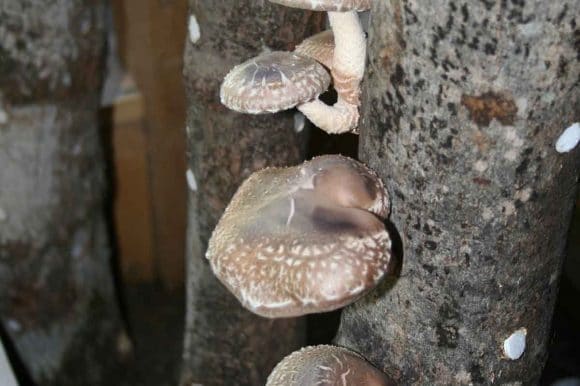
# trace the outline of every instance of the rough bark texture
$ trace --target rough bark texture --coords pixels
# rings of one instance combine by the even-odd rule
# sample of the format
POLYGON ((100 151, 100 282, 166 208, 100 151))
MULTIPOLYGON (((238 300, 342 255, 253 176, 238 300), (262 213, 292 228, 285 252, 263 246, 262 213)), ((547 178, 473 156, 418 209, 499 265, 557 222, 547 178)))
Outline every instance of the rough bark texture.
POLYGON ((556 152, 553 144, 564 129, 580 119, 579 46, 580 2, 576 1, 416 1, 374 1, 369 38, 369 65, 366 77, 360 150, 361 158, 382 176, 392 197, 392 221, 400 234, 403 254, 402 270, 396 283, 388 283, 344 312, 337 341, 361 353, 402 384, 537 384, 545 360, 551 319, 579 169, 580 148, 564 155, 556 152), (527 346, 521 359, 513 361, 503 357, 503 340, 522 327, 527 329, 527 346))
POLYGON ((101 76, 101 56, 104 44, 103 23, 103 3, 97 0, 73 1, 61 0, 45 1, 1 0, 0 8, 0 316, 3 327, 34 382, 43 385, 62 385, 101 384, 105 370, 118 359, 117 342, 119 338, 126 340, 116 306, 110 267, 108 238, 103 214, 104 163, 97 123, 97 114, 101 76))
POLYGON ((189 176, 190 188, 188 246, 188 292, 183 383, 194 382, 210 385, 262 385, 270 371, 281 358, 301 345, 304 338, 303 319, 269 320, 254 315, 242 308, 233 296, 214 277, 204 256, 209 237, 222 212, 240 183, 254 171, 267 166, 298 164, 301 159, 303 134, 294 133, 293 112, 255 116, 240 114, 228 110, 219 102, 219 87, 223 78, 233 66, 267 49, 278 50, 290 50, 305 37, 321 29, 325 21, 325 14, 293 10, 264 1, 251 0, 219 2, 209 0, 205 1, 190 1, 190 34, 199 25, 200 39, 187 38, 185 56, 185 80, 188 99, 187 133, 189 144, 189 176), (197 188, 192 184, 195 178, 197 188))

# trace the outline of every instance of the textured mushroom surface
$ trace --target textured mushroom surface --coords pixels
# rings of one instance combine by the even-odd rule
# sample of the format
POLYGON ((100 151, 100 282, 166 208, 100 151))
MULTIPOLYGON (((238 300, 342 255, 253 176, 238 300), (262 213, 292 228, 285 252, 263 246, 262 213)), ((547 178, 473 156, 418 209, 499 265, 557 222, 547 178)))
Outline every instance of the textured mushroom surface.
POLYGON ((206 255, 216 276, 251 312, 268 317, 287 317, 333 310, 353 302, 377 284, 386 273, 390 259, 391 240, 380 218, 386 216, 389 210, 388 197, 383 185, 375 173, 359 162, 345 157, 333 155, 319 157, 298 166, 286 168, 268 168, 254 173, 241 186, 226 209, 211 237, 206 255))
POLYGON ((268 378, 266 386, 308 386, 317 385, 340 386, 382 386, 393 385, 392 381, 384 374, 369 363, 357 353, 341 347, 325 345, 306 347, 293 353, 282 360, 274 369, 268 378))
POLYGON ((310 10, 321 11, 334 11, 338 12, 353 11, 364 11, 370 9, 372 0, 270 0, 271 2, 285 6, 310 10))
POLYGON ((332 30, 327 30, 314 35, 306 39, 295 48, 295 52, 305 56, 311 57, 322 64, 327 68, 332 69, 334 48, 335 48, 334 37, 332 30))
POLYGON ((241 112, 254 114, 271 113, 291 108, 299 104, 315 99, 322 93, 328 89, 330 82, 330 76, 325 68, 314 59, 295 53, 276 51, 260 55, 234 67, 226 76, 221 86, 220 93, 221 102, 230 109, 241 112))

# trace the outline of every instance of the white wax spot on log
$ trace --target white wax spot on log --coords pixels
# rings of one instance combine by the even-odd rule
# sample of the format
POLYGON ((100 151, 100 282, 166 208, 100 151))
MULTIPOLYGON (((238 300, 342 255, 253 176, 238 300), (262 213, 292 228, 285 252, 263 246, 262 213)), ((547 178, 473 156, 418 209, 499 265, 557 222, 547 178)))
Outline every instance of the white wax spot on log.
POLYGON ((196 180, 194 175, 191 169, 188 169, 186 173, 186 177, 188 185, 190 189, 191 190, 195 192, 198 188, 196 180))
POLYGON ((8 216, 7 215, 7 214, 4 209, 0 208, 0 222, 2 222, 6 220, 8 216))
POLYGON ((561 134, 556 143, 555 147, 557 152, 562 153, 568 152, 575 148, 580 141, 580 123, 576 122, 569 127, 561 134))
POLYGON ((195 15, 191 14, 189 18, 188 27, 190 41, 194 44, 199 40, 201 35, 200 32, 200 28, 196 18, 195 15))
POLYGON ((503 347, 504 353, 506 357, 512 360, 516 360, 520 358, 523 354, 525 350, 526 344, 526 338, 527 332, 526 328, 520 328, 510 335, 504 342, 503 347))
POLYGON ((305 123, 305 117, 301 112, 297 111, 294 115, 294 126, 295 132, 299 133, 300 132, 304 129, 305 123))

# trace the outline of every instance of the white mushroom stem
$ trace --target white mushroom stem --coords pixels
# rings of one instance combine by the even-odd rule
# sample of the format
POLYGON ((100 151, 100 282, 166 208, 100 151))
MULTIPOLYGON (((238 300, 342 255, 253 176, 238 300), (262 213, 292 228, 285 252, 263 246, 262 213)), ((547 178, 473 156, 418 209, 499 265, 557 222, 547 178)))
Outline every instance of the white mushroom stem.
POLYGON ((333 106, 329 106, 318 100, 303 104, 297 107, 311 122, 321 129, 332 134, 338 134, 348 132, 356 132, 359 116, 358 108, 360 104, 360 84, 365 70, 366 44, 365 36, 357 12, 328 12, 330 24, 334 35, 335 48, 333 57, 332 72, 334 87, 338 95, 338 100, 333 106))
POLYGON ((365 68, 366 46, 365 34, 356 11, 349 12, 328 12, 329 19, 334 35, 335 46, 332 71, 336 89, 340 97, 358 105, 359 86, 363 76, 365 68), (352 101, 352 93, 347 90, 342 90, 341 85, 335 83, 342 83, 347 80, 355 89, 357 101, 352 101))
POLYGON ((347 102, 343 99, 339 97, 338 101, 332 106, 327 105, 321 101, 317 99, 313 101, 297 106, 297 109, 301 112, 316 126, 330 134, 337 134, 354 131, 357 125, 359 115, 358 110, 358 106, 347 102))

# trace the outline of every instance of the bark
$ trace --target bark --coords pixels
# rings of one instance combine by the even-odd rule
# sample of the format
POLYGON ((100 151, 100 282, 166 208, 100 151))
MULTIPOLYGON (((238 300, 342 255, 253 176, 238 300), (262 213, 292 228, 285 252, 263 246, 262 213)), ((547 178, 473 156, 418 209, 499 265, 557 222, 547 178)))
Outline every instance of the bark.
POLYGON ((265 167, 295 164, 301 162, 304 133, 294 132, 293 112, 255 116, 236 113, 226 109, 219 101, 219 89, 222 79, 232 67, 267 49, 278 50, 290 50, 305 37, 321 29, 325 21, 324 14, 293 10, 264 1, 217 2, 212 0, 190 1, 189 30, 185 54, 185 79, 188 102, 187 130, 189 155, 188 181, 190 186, 188 244, 188 294, 183 379, 183 383, 254 385, 263 384, 270 371, 280 359, 300 346, 304 339, 303 319, 269 320, 254 315, 242 308, 233 296, 214 277, 204 256, 209 237, 222 212, 240 183, 254 171, 265 167), (196 38, 196 26, 199 30, 199 39, 196 38))
POLYGON ((1 322, 19 358, 35 383, 45 385, 100 384, 119 357, 117 342, 126 340, 116 306, 109 257, 109 246, 103 213, 104 179, 104 162, 97 122, 97 114, 104 42, 103 3, 95 0, 65 1, 1 0, 0 5, 0 313, 1 322))
POLYGON ((580 164, 580 149, 561 155, 553 147, 562 130, 580 119, 578 21, 579 1, 451 1, 429 2, 394 0, 374 2, 369 35, 369 65, 365 80, 360 150, 361 158, 383 177, 392 199, 392 221, 401 239, 402 269, 397 281, 388 283, 343 312, 337 342, 358 351, 402 384, 537 384, 545 360, 551 320, 580 164), (518 361, 503 357, 503 341, 519 328, 527 329, 526 349, 518 361))

